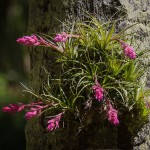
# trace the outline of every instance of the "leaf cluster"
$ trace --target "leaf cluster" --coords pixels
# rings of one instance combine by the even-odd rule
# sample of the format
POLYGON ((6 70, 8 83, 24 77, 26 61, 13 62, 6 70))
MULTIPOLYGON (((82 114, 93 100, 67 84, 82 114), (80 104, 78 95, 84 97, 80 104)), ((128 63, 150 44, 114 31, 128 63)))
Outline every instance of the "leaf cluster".
POLYGON ((98 21, 93 17, 91 17, 91 20, 86 22, 78 23, 73 24, 71 31, 66 31, 71 35, 79 35, 79 38, 70 38, 64 43, 58 43, 58 46, 64 49, 64 53, 57 53, 57 61, 53 64, 57 66, 59 65, 61 69, 58 75, 52 77, 50 73, 48 76, 48 82, 43 87, 43 92, 39 97, 48 101, 55 103, 51 109, 57 109, 61 111, 66 111, 70 112, 75 116, 83 120, 86 120, 86 116, 87 110, 91 112, 96 109, 100 112, 104 112, 102 111, 105 110, 106 101, 109 100, 114 107, 119 111, 119 115, 124 114, 127 110, 131 116, 136 116, 143 118, 148 115, 148 110, 145 105, 145 100, 150 95, 150 90, 146 88, 146 82, 147 78, 148 66, 142 63, 142 58, 148 55, 148 51, 135 49, 137 57, 135 60, 131 60, 124 55, 123 50, 120 44, 116 39, 120 39, 124 41, 129 44, 131 44, 127 34, 125 36, 125 31, 133 26, 123 29, 117 34, 115 30, 116 26, 116 21, 108 22, 103 23, 98 21), (95 83, 95 77, 105 91, 104 94, 103 100, 99 102, 95 100, 93 91, 92 87, 95 83))

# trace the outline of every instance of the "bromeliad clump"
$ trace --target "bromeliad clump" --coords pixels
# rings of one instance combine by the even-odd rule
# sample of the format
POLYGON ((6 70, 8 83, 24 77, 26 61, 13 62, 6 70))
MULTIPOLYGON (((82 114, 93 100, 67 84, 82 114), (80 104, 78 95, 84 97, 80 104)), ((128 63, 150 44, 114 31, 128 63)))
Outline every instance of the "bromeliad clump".
POLYGON ((11 113, 18 112, 24 110, 26 111, 25 118, 28 120, 40 116, 44 113, 46 114, 45 118, 48 132, 59 128, 63 119, 63 127, 67 127, 64 125, 68 122, 65 116, 70 115, 74 116, 74 120, 83 127, 85 122, 88 122, 88 117, 84 114, 89 114, 93 112, 99 113, 99 116, 103 116, 103 122, 106 118, 112 125, 119 125, 119 118, 123 118, 125 117, 120 117, 124 111, 132 112, 138 105, 138 109, 145 110, 139 115, 148 116, 148 110, 145 105, 144 99, 148 98, 150 91, 143 86, 145 73, 147 72, 147 66, 143 66, 140 57, 144 57, 145 52, 140 53, 126 43, 125 34, 124 35, 125 28, 118 33, 115 33, 115 23, 100 24, 95 18, 91 18, 91 21, 80 23, 73 25, 71 32, 69 31, 59 33, 55 36, 48 39, 49 36, 38 35, 34 34, 30 36, 24 36, 18 39, 17 42, 26 46, 34 46, 38 47, 45 46, 56 52, 54 54, 57 61, 51 62, 54 70, 59 66, 60 70, 58 74, 56 75, 49 73, 47 84, 43 83, 40 94, 36 94, 35 91, 28 88, 24 91, 31 94, 39 101, 34 103, 24 104, 10 104, 9 106, 3 107, 3 111, 11 113), (89 109, 85 109, 85 105, 90 101, 89 109))

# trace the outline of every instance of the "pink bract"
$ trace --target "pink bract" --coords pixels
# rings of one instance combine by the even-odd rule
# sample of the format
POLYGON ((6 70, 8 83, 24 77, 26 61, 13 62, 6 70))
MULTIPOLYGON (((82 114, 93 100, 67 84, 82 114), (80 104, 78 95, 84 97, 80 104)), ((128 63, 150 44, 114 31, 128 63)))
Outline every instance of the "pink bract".
POLYGON ((39 45, 49 46, 49 45, 41 36, 38 40, 37 36, 33 35, 31 36, 24 36, 20 38, 17 39, 17 42, 26 46, 41 46, 39 45))
POLYGON ((20 110, 26 109, 27 111, 25 115, 25 118, 28 120, 36 116, 41 114, 42 110, 43 109, 49 106, 50 105, 44 105, 43 107, 43 102, 33 102, 29 104, 20 104, 22 103, 18 104, 11 104, 8 106, 3 107, 2 110, 4 112, 12 113, 22 111, 20 110))
POLYGON ((96 84, 92 86, 92 88, 95 94, 94 97, 95 95, 95 99, 98 99, 96 100, 101 101, 103 98, 103 94, 104 90, 100 85, 96 79, 95 83, 96 84))
POLYGON ((25 118, 28 120, 34 117, 38 114, 38 111, 34 110, 35 111, 30 111, 25 114, 25 118))
POLYGON ((28 112, 25 114, 25 118, 28 120, 32 118, 41 114, 43 108, 47 107, 47 105, 43 106, 42 105, 41 106, 42 102, 34 102, 29 104, 26 106, 30 108, 28 112))

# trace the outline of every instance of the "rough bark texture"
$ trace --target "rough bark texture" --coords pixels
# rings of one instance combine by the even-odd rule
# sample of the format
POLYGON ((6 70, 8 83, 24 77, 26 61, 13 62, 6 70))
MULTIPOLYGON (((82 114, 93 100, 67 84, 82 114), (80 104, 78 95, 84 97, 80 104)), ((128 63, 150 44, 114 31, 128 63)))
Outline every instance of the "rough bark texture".
MULTIPOLYGON (((150 10, 150 0, 120 0, 120 1, 122 5, 125 9, 127 14, 127 20, 123 21, 122 24, 130 25, 134 23, 139 23, 130 30, 128 32, 136 33, 135 39, 136 37, 136 43, 139 43, 139 49, 150 49, 150 10)), ((138 133, 133 142, 133 149, 136 150, 146 150, 150 149, 150 119, 149 122, 145 125, 143 127, 138 133)), ((143 62, 149 65, 150 60, 149 56, 148 58, 143 59, 143 62)), ((150 87, 150 76, 148 76, 147 86, 150 87)))
MULTIPOLYGON (((127 24, 139 21, 142 28, 140 34, 145 31, 145 35, 148 28, 143 20, 144 18, 139 19, 138 16, 136 18, 136 11, 138 8, 138 13, 142 14, 142 13, 146 14, 145 21, 148 21, 149 10, 145 8, 150 4, 149 0, 145 1, 148 5, 143 4, 143 0, 86 0, 56 0, 58 1, 50 0, 29 0, 29 14, 28 31, 28 35, 36 32, 47 33, 54 33, 55 31, 59 31, 60 22, 57 20, 71 22, 78 19, 83 20, 84 18, 84 12, 87 11, 91 13, 96 15, 100 20, 106 20, 110 19, 113 14, 116 18, 115 12, 123 6, 124 9, 121 10, 122 13, 126 12, 128 20, 127 20, 120 25, 121 28, 125 24, 127 24)), ((108 148, 113 149, 120 148, 124 148, 131 149, 130 140, 130 135, 124 131, 126 131, 126 127, 122 124, 118 130, 121 132, 117 132, 117 128, 112 127, 106 123, 102 124, 100 120, 94 122, 92 126, 85 129, 81 132, 80 136, 78 135, 74 136, 75 134, 72 128, 64 129, 57 130, 53 132, 47 132, 45 129, 45 124, 43 121, 43 117, 29 121, 26 126, 26 132, 27 150, 47 150, 54 149, 58 150, 65 149, 63 150, 92 149, 104 149, 108 148), (105 127, 101 128, 103 124, 105 127), (123 140, 117 140, 121 138, 123 140)), ((32 87, 39 93, 41 89, 41 85, 46 79, 46 74, 42 68, 45 67, 52 75, 57 73, 58 69, 56 70, 52 63, 55 60, 50 50, 46 49, 37 48, 29 49, 31 58, 31 70, 30 79, 32 87)), ((149 135, 146 133, 148 137, 146 140, 145 144, 150 144, 146 141, 149 140, 149 135)))
POLYGON ((144 126, 138 133, 138 134, 134 139, 134 143, 133 150, 149 150, 150 148, 150 123, 148 123, 145 125, 144 126))

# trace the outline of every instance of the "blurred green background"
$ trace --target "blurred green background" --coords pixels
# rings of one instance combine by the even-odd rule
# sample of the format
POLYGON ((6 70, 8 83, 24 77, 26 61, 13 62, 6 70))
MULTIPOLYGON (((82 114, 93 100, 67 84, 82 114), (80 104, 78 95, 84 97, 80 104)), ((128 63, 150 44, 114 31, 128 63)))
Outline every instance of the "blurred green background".
MULTIPOLYGON (((30 64, 28 52, 26 48, 16 43, 16 39, 26 34, 28 15, 28 0, 0 0, 0 56, 0 109, 4 106, 10 103, 24 102, 26 103, 27 101, 22 92, 20 82, 27 83, 27 78, 30 68, 30 64)), ((25 122, 24 113, 10 114, 4 113, 0 110, 0 150, 25 150, 25 133, 24 135, 25 122)))

